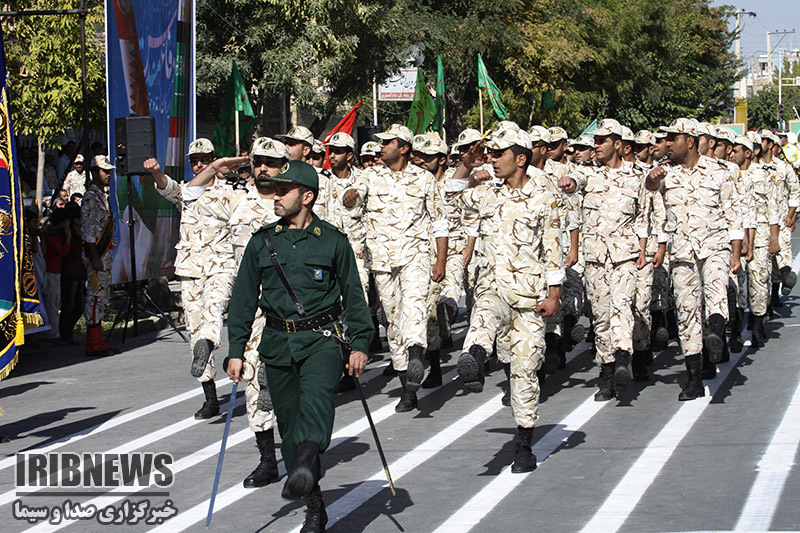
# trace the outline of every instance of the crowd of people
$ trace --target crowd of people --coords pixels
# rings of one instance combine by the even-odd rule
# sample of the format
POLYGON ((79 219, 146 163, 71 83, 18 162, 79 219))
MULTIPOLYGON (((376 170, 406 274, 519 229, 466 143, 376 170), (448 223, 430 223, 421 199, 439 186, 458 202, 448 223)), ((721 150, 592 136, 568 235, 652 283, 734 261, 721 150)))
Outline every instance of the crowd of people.
MULTIPOLYGON (((363 371, 362 352, 382 351, 382 321, 391 361, 384 373, 397 376, 403 389, 395 411, 408 412, 418 408, 417 390, 442 385, 440 351, 453 345, 451 328, 465 301, 469 326, 456 369, 467 391, 482 392, 488 359, 499 359, 508 381, 504 398, 517 427, 512 473, 530 472, 537 467, 530 440, 538 418, 540 382, 566 364, 566 354, 584 339, 590 341, 601 374, 595 400, 608 401, 625 393, 631 381, 648 381, 653 355, 677 337, 687 371, 678 399, 684 402, 704 396, 703 380, 716 377, 716 366, 743 349, 742 330, 748 325, 756 349, 768 341, 765 320, 798 281, 792 269, 791 238, 800 204, 797 148, 786 132, 765 130, 738 135, 724 127, 682 118, 655 131, 633 131, 610 118, 589 133, 572 140, 563 128, 535 126, 526 131, 511 121, 501 121, 487 134, 467 128, 450 147, 435 132, 415 136, 406 126, 394 125, 359 148, 348 133, 334 133, 323 146, 306 127, 296 126, 282 136, 256 138, 247 157, 216 158, 213 143, 201 138, 191 142, 187 153, 194 177, 182 184, 165 175, 156 159, 145 161, 159 193, 181 210, 175 272, 180 278, 185 320, 190 335, 191 373, 202 385, 205 400, 194 418, 208 420, 221 412, 215 384, 224 314, 229 310, 229 353, 222 365, 231 379, 245 381, 247 416, 260 453, 259 465, 244 481, 244 487, 261 487, 279 480, 273 430, 277 422, 288 474, 284 497, 304 497, 308 508, 304 532, 324 531, 326 516, 319 485, 319 456, 330 442, 335 392, 354 387, 351 377, 363 371), (344 351, 343 367, 321 370, 311 362, 323 337, 336 338, 353 352, 344 351), (322 287, 337 295, 308 317, 300 302, 322 287), (353 250, 342 257, 342 241, 353 250)), ((111 224, 106 188, 113 167, 103 155, 93 158, 89 185, 83 193, 79 218, 72 202, 48 222, 55 239, 45 256, 61 256, 61 293, 78 299, 73 246, 82 241, 88 332, 96 328, 108 299, 111 249, 107 231, 111 224)), ((113 352, 96 332, 87 341, 87 354, 108 355, 113 352)), ((61 314, 69 326, 78 308, 61 314)))

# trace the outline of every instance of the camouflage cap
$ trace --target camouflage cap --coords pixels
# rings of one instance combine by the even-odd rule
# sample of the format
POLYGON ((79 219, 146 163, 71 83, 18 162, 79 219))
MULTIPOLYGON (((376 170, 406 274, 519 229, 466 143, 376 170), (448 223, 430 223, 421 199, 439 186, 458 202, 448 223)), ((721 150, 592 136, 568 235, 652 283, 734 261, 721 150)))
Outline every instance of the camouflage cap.
POLYGON ((564 140, 568 140, 568 135, 565 129, 557 126, 549 128, 549 132, 550 140, 549 142, 554 143, 558 141, 564 140))
POLYGON ((541 142, 548 143, 552 142, 550 130, 542 126, 538 125, 535 125, 528 129, 528 134, 532 143, 535 142, 541 142))
POLYGON ((661 139, 667 138, 666 137, 666 132, 660 130, 662 129, 660 128, 653 132, 654 137, 656 140, 656 142, 661 139))
POLYGON ((733 144, 736 145, 741 145, 747 149, 753 152, 754 145, 752 139, 745 135, 740 135, 735 137, 733 144))
POLYGON ((509 148, 514 145, 517 145, 530 150, 532 147, 531 137, 515 123, 510 121, 502 121, 494 127, 488 138, 486 145, 489 149, 501 150, 509 148))
POLYGON ((774 142, 775 143, 780 144, 780 140, 778 136, 772 131, 768 129, 763 129, 760 131, 760 135, 762 139, 768 139, 774 142))
POLYGON ((110 163, 108 156, 104 155, 98 155, 93 157, 91 164, 91 168, 100 168, 106 170, 110 170, 116 167, 110 163))
POLYGON ((734 144, 736 135, 732 130, 726 127, 719 126, 715 128, 715 136, 718 140, 722 140, 730 142, 732 144, 734 144))
POLYGON ((716 128, 711 124, 707 122, 698 122, 698 135, 706 135, 710 137, 716 137, 716 128))
POLYGON ((355 148, 355 142, 352 136, 344 132, 338 132, 333 134, 324 145, 329 146, 344 148, 348 148, 352 150, 355 148))
POLYGON ((600 136, 617 135, 621 137, 623 133, 621 124, 616 120, 607 118, 600 121, 596 129, 593 130, 587 133, 593 136, 600 136))
POLYGON ((285 140, 288 139, 304 142, 313 147, 315 139, 311 131, 307 128, 303 126, 294 126, 285 134, 276 135, 277 138, 285 140))
POLYGON ((319 189, 317 170, 311 165, 302 161, 296 160, 292 160, 283 165, 278 174, 278 175, 269 177, 268 181, 279 183, 293 183, 305 186, 315 190, 319 189))
POLYGON ((621 126, 622 133, 621 136, 621 140, 625 141, 634 142, 635 142, 635 137, 632 130, 629 127, 625 126, 621 126))
POLYGON ((386 132, 375 134, 374 137, 382 141, 385 140, 400 139, 410 144, 413 143, 413 134, 408 127, 398 124, 392 124, 386 132))
POLYGON ((643 129, 635 133, 634 140, 635 143, 641 145, 655 145, 655 135, 648 130, 643 129))
POLYGON ((199 138, 189 143, 189 149, 187 155, 188 156, 195 154, 215 154, 215 149, 213 143, 209 139, 205 138, 199 138))
POLYGON ((260 156, 269 157, 289 160, 289 154, 285 146, 282 142, 266 137, 259 137, 254 142, 251 151, 251 156, 260 156))
POLYGON ((363 144, 360 150, 360 156, 375 156, 379 155, 380 151, 380 145, 376 142, 372 141, 368 141, 363 144))
POLYGON ((74 159, 73 163, 84 163, 85 161, 84 156, 81 154, 77 154, 74 159))
POLYGON ((469 145, 482 139, 482 134, 476 129, 469 128, 462 131, 459 135, 456 141, 453 146, 457 148, 461 146, 469 145))
POLYGON ((694 137, 699 137, 699 132, 698 123, 695 119, 685 118, 678 118, 669 126, 659 128, 666 133, 672 133, 685 134, 694 137))
POLYGON ((440 139, 438 134, 434 132, 430 132, 432 133, 416 135, 413 140, 412 146, 412 150, 420 152, 428 155, 447 154, 447 145, 440 139))
POLYGON ((325 153, 325 149, 323 144, 321 140, 315 139, 312 145, 312 152, 315 153, 319 154, 323 154, 325 153))
POLYGON ((745 136, 747 136, 753 143, 754 148, 757 145, 761 145, 762 138, 760 134, 754 130, 750 130, 750 131, 745 132, 745 136))
POLYGON ((568 146, 581 146, 585 147, 594 148, 594 139, 587 135, 582 135, 575 139, 570 141, 568 146))

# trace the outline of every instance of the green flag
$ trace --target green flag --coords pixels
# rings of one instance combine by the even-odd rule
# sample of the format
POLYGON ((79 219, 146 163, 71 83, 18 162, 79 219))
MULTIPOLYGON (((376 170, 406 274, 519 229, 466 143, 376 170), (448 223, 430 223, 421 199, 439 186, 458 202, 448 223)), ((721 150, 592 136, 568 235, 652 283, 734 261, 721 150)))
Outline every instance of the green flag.
POLYGON ((234 156, 237 152, 235 131, 235 112, 239 111, 239 133, 240 139, 246 132, 254 116, 244 83, 234 61, 233 60, 231 72, 223 99, 218 120, 212 139, 216 155, 220 157, 227 157, 234 156))
POLYGON ((407 123, 407 126, 415 135, 424 132, 430 124, 436 112, 436 105, 425 84, 423 75, 421 69, 418 69, 414 98, 407 123))
POLYGON ((500 99, 500 91, 488 74, 480 53, 478 55, 478 88, 486 88, 492 105, 497 116, 502 120, 508 119, 505 108, 500 99))
POLYGON ((597 121, 595 118, 587 127, 581 134, 581 136, 586 135, 591 131, 597 129, 597 121))
POLYGON ((555 107, 553 95, 551 90, 547 89, 542 98, 542 110, 544 111, 552 109, 555 107))
POLYGON ((437 73, 436 96, 434 100, 436 108, 436 113, 433 118, 432 125, 432 129, 440 133, 443 127, 446 102, 443 68, 441 57, 437 55, 437 73))

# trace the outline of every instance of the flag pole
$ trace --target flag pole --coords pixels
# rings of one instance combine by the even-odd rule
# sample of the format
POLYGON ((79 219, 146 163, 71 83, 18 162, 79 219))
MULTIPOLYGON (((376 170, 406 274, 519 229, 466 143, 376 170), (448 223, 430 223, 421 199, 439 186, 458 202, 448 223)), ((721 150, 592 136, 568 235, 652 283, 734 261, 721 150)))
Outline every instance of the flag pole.
POLYGON ((480 130, 482 135, 484 132, 484 118, 483 111, 482 96, 482 92, 480 88, 479 86, 479 97, 480 119, 480 130))
POLYGON ((238 156, 240 152, 240 140, 239 117, 239 113, 238 108, 235 111, 235 156, 238 156))

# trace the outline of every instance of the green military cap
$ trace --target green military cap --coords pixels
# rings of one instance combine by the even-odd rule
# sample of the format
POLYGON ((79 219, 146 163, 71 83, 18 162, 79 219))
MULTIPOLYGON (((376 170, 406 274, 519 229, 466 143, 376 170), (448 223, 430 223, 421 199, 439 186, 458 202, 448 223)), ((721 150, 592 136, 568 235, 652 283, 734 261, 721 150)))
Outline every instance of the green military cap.
POLYGON ((293 183, 308 187, 314 190, 318 190, 318 176, 317 172, 313 166, 307 163, 298 160, 294 160, 288 162, 284 165, 276 176, 268 178, 268 181, 279 183, 293 183))

